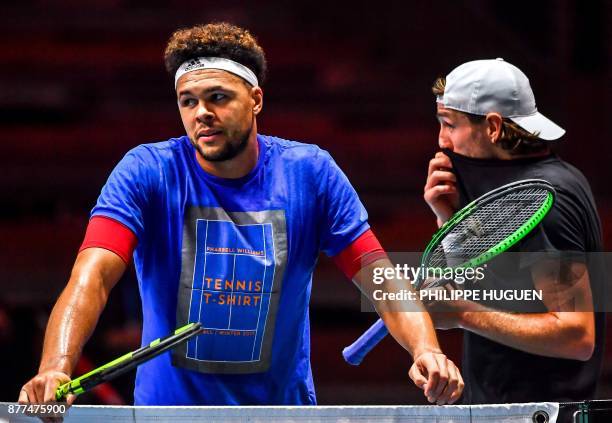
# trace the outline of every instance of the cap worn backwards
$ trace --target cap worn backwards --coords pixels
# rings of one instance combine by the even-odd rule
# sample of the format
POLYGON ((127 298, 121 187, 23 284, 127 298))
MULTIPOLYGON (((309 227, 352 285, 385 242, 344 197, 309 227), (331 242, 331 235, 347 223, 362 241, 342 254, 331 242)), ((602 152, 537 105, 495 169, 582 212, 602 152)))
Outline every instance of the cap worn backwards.
POLYGON ((563 129, 537 111, 534 95, 527 77, 520 69, 500 58, 492 60, 480 60, 468 62, 459 66, 447 75, 444 95, 437 100, 447 108, 478 115, 485 115, 492 112, 498 113, 502 116, 511 120, 530 133, 538 133, 539 138, 545 140, 556 140, 566 133, 563 129))

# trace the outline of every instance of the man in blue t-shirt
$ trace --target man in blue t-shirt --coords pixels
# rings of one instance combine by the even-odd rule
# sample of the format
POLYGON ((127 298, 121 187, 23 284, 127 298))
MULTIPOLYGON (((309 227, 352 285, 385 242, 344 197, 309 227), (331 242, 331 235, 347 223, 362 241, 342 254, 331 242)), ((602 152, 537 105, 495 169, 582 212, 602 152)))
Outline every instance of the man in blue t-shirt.
MULTIPOLYGON (((308 306, 314 265, 322 249, 366 292, 371 291, 373 268, 391 265, 370 229, 365 210, 352 186, 328 153, 315 146, 257 134, 256 118, 263 106, 262 82, 267 68, 262 50, 246 30, 224 23, 189 28, 174 33, 165 51, 166 67, 174 78, 179 110, 187 135, 158 143, 142 145, 131 150, 113 170, 97 201, 69 283, 55 306, 48 325, 39 374, 22 387, 20 402, 49 402, 57 385, 69 380, 84 343, 93 330, 110 291, 133 256, 143 305, 143 345, 189 322, 200 322, 205 330, 198 337, 138 368, 134 398, 137 405, 316 404, 310 362, 308 306)), ((461 394, 463 383, 458 369, 439 349, 431 319, 419 303, 415 312, 394 312, 382 302, 376 305, 391 333, 415 358, 409 375, 432 403, 453 403, 461 394)))

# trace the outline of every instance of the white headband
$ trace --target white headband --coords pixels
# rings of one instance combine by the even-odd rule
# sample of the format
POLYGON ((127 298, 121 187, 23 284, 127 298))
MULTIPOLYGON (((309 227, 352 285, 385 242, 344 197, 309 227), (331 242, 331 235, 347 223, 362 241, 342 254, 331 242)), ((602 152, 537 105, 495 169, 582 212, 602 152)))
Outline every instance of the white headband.
POLYGON ((246 81, 254 87, 258 87, 258 81, 256 76, 250 69, 243 65, 229 59, 218 57, 199 57, 185 61, 178 69, 175 76, 175 89, 176 89, 179 78, 185 74, 196 70, 207 69, 215 69, 224 70, 240 77, 246 81))

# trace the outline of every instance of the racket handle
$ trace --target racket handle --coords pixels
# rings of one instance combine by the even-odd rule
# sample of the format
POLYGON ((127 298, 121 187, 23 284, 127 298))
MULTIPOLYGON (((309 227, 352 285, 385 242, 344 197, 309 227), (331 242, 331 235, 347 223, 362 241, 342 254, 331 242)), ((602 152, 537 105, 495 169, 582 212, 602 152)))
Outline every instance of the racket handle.
POLYGON ((343 349, 343 356, 346 362, 356 366, 360 364, 365 356, 389 333, 382 319, 378 319, 373 325, 352 344, 343 349))

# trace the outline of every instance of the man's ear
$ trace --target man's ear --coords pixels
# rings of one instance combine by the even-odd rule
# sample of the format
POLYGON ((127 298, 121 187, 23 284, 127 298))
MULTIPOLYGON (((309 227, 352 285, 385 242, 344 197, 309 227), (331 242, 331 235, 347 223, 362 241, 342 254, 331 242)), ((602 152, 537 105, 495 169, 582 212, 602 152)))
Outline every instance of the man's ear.
POLYGON ((486 116, 487 134, 490 141, 494 144, 498 142, 501 137, 502 128, 503 120, 502 116, 498 113, 488 113, 486 116))
POLYGON ((254 104, 253 107, 253 111, 255 115, 259 114, 262 111, 263 107, 263 91, 260 86, 251 88, 251 96, 253 100, 254 104))

